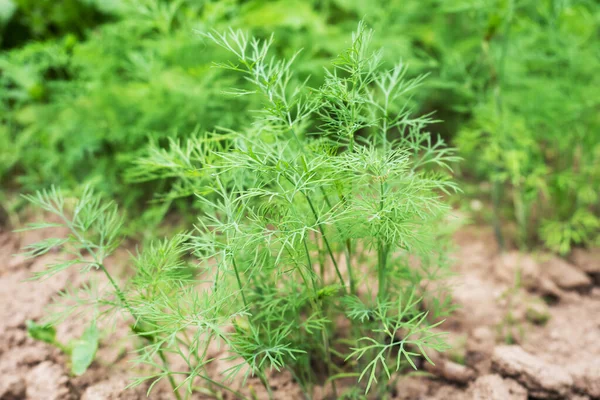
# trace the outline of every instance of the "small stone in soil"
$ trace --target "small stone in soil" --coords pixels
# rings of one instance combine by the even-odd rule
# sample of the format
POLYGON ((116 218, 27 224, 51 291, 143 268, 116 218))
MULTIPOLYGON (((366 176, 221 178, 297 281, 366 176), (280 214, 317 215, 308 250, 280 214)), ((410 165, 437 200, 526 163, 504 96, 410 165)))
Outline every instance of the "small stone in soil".
POLYGON ((592 362, 584 362, 570 366, 569 367, 569 371, 573 377, 574 384, 578 391, 585 393, 594 398, 600 398, 600 360, 595 360, 592 362))
POLYGON ((586 273, 593 274, 595 273, 600 274, 600 248, 596 248, 588 250, 579 248, 575 248, 577 249, 573 249, 571 256, 571 260, 576 267, 582 271, 586 273))
POLYGON ((471 384, 470 389, 473 400, 527 400, 528 395, 527 390, 514 380, 510 379, 503 379, 500 375, 494 374, 479 377, 476 381, 471 384))
POLYGON ((45 361, 30 370, 26 377, 27 390, 26 388, 27 398, 34 399, 57 400, 70 400, 76 398, 72 392, 71 393, 69 379, 63 370, 62 367, 49 361, 45 361))
POLYGON ((516 380, 528 389, 530 395, 536 398, 545 398, 549 399, 560 398, 565 398, 573 385, 573 380, 570 374, 565 370, 559 366, 547 363, 535 356, 525 351, 519 346, 497 346, 494 351, 492 358, 492 368, 503 376, 512 378, 516 380))
POLYGON ((591 278, 581 271, 572 265, 560 258, 555 256, 553 256, 542 264, 542 271, 557 285, 561 288, 567 290, 579 290, 589 288, 592 284, 591 278))
POLYGON ((20 376, 16 375, 10 375, 4 374, 0 380, 0 400, 19 400, 25 398, 25 394, 26 388, 25 381, 20 376))

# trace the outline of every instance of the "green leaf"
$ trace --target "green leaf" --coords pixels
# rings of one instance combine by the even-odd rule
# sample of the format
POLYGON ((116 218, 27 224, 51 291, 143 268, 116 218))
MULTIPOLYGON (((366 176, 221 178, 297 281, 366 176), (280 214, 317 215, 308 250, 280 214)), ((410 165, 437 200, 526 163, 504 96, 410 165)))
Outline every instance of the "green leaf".
POLYGON ((74 375, 79 376, 84 373, 94 360, 96 352, 98 348, 99 334, 95 321, 86 330, 81 337, 81 338, 73 343, 71 356, 72 372, 74 375))
POLYGON ((0 26, 7 24, 10 21, 16 10, 16 4, 11 0, 0 0, 0 26))
POLYGON ((51 325, 47 324, 38 324, 31 320, 27 320, 26 325, 29 336, 36 340, 51 344, 56 344, 56 332, 55 328, 51 325))

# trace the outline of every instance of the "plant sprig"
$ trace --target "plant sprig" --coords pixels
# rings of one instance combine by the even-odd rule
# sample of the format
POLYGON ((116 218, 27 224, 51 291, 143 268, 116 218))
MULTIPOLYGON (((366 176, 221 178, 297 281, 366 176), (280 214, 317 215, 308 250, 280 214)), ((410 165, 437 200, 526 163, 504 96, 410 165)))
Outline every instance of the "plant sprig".
MULTIPOLYGON (((231 52, 236 62, 217 65, 232 73, 242 73, 262 98, 263 107, 250 126, 224 132, 223 136, 199 135, 185 143, 171 142, 168 150, 152 146, 129 172, 134 179, 174 178, 179 181, 171 195, 193 194, 199 214, 195 230, 147 245, 133 260, 134 277, 120 288, 103 263, 116 246, 120 223, 113 205, 107 206, 86 191, 81 200, 73 203, 72 214, 60 219, 73 233, 68 239, 53 240, 32 247, 32 256, 57 245, 68 251, 92 253, 94 267, 102 269, 111 283, 119 306, 134 318, 134 332, 145 341, 136 360, 155 371, 134 382, 169 380, 177 396, 182 388, 189 396, 202 380, 209 390, 227 390, 235 396, 244 396, 209 374, 209 348, 217 343, 227 351, 222 357, 234 366, 223 372, 225 378, 258 378, 271 398, 269 371, 289 371, 309 399, 320 376, 354 376, 367 394, 375 388, 382 394, 393 372, 414 364, 417 354, 429 361, 426 350, 445 351, 442 334, 416 298, 433 294, 419 291, 420 280, 437 276, 426 268, 444 252, 443 237, 435 232, 449 209, 442 197, 458 189, 449 176, 451 164, 458 160, 451 149, 424 129, 432 119, 415 115, 409 106, 409 92, 417 89, 420 79, 408 80, 403 63, 388 70, 382 69, 381 52, 367 51, 372 33, 361 22, 349 48, 336 59, 322 86, 316 89, 295 78, 293 61, 273 58, 269 51, 274 39, 258 40, 237 31, 204 33, 204 37, 231 52), (168 362, 173 356, 181 359, 186 370, 172 371, 168 362), (422 272, 397 257, 420 257, 422 272), (346 333, 338 333, 337 322, 345 318, 352 328, 346 333), (313 366, 315 360, 323 360, 317 371, 313 366)), ((65 214, 66 202, 56 191, 29 198, 47 211, 65 214)), ((329 379, 334 394, 338 396, 335 379, 329 379)), ((82 255, 73 265, 86 262, 82 255)), ((235 96, 249 93, 233 90, 235 96)))

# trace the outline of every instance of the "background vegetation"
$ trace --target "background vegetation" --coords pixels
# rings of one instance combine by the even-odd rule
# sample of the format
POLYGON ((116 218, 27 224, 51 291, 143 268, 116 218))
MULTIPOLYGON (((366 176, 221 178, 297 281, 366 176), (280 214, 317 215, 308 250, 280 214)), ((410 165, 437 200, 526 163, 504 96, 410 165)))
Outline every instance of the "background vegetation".
MULTIPOLYGON (((540 244, 560 253, 567 253, 573 244, 584 245, 597 241, 600 227, 598 189, 600 185, 600 95, 598 91, 600 6, 593 0, 481 0, 313 1, 235 1, 87 0, 51 1, 1 0, 0 9, 1 54, 0 59, 0 177, 4 193, 29 192, 56 184, 73 191, 87 183, 120 202, 137 221, 157 222, 174 207, 189 209, 189 201, 163 195, 164 202, 148 204, 160 194, 172 193, 173 180, 171 176, 140 177, 134 162, 151 152, 199 133, 233 129, 249 121, 256 96, 221 96, 228 87, 244 85, 243 78, 212 67, 212 63, 229 59, 222 49, 209 45, 194 32, 235 27, 260 37, 277 36, 273 51, 287 58, 301 47, 296 63, 297 75, 315 87, 324 81, 324 65, 344 48, 358 21, 364 19, 377 32, 373 46, 385 48, 384 59, 390 62, 400 58, 410 66, 409 76, 429 75, 421 89, 410 99, 418 116, 435 111, 434 118, 441 120, 432 128, 458 149, 464 160, 457 169, 467 195, 486 205, 478 215, 496 225, 499 241, 513 241, 524 247, 540 244)), ((4 201, 4 207, 13 212, 21 203, 4 201)))
POLYGON ((210 377, 206 354, 212 343, 224 344, 237 364, 226 373, 259 379, 271 397, 268 371, 287 369, 308 399, 324 379, 336 395, 336 379, 353 379, 355 384, 342 395, 357 399, 370 392, 384 397, 397 372, 416 367, 415 359, 430 361, 426 351, 449 348, 436 326, 452 309, 444 287, 427 284, 449 273, 451 204, 478 220, 492 224, 501 247, 546 248, 565 256, 574 247, 600 244, 600 77, 600 4, 590 0, 471 0, 313 1, 77 0, 61 1, 0 0, 0 180, 0 205, 9 218, 17 219, 27 199, 55 219, 28 226, 32 229, 67 229, 68 235, 30 244, 27 255, 37 257, 59 246, 68 257, 46 267, 40 278, 74 267, 101 270, 108 284, 99 292, 86 285, 62 296, 77 304, 63 315, 51 315, 49 324, 28 323, 29 334, 70 354, 73 374, 82 374, 94 359, 99 339, 97 320, 125 314, 137 338, 137 362, 152 367, 152 374, 137 381, 168 379, 178 399, 198 390, 244 396, 210 377), (156 239, 159 225, 176 232, 175 219, 192 230, 149 242, 130 261, 135 276, 121 284, 104 262, 128 235, 156 239), (94 317, 81 339, 70 344, 57 341, 54 324, 83 312, 94 317), (177 356, 188 366, 185 373, 173 372, 169 360, 177 356))

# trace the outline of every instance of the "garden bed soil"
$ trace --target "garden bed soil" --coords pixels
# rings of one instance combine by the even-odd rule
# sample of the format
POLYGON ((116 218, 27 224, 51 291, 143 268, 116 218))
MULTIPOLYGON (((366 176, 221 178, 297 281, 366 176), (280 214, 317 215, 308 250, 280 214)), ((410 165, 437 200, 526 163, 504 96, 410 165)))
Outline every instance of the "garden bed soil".
MULTIPOLYGON (((499 252, 490 229, 479 227, 465 227, 455 234, 456 252, 453 270, 457 273, 450 279, 453 301, 460 307, 443 325, 454 347, 449 353, 432 355, 437 365, 426 367, 427 375, 401 377, 390 390, 390 397, 397 399, 472 399, 483 400, 568 399, 579 400, 600 398, 600 252, 577 250, 568 261, 546 254, 521 254, 513 251, 499 252), (516 276, 520 277, 518 288, 514 284, 516 276)), ((26 281, 37 271, 41 271, 54 255, 49 254, 33 261, 15 255, 23 245, 40 239, 39 233, 16 233, 0 230, 0 400, 21 399, 65 400, 147 399, 145 385, 125 390, 134 375, 128 354, 133 349, 126 323, 116 318, 99 350, 97 359, 82 377, 70 377, 66 356, 52 346, 32 340, 26 333, 26 320, 40 320, 51 300, 59 291, 84 284, 86 277, 73 269, 39 282, 26 281)), ((288 375, 280 374, 272 379, 276 399, 302 399, 301 392, 288 375)), ((85 325, 78 321, 68 320, 58 326, 58 337, 65 341, 78 336, 85 325)), ((266 395, 256 380, 245 382, 233 382, 232 386, 247 394, 253 389, 261 399, 266 395)), ((159 400, 172 398, 168 387, 161 382, 148 397, 159 400)), ((113 257, 110 267, 113 271, 123 270, 128 255, 124 252, 113 257)), ((216 364, 212 367, 215 376, 228 366, 216 364)), ((327 397, 328 390, 316 390, 315 398, 327 397)), ((202 399, 204 395, 196 394, 191 398, 202 399)), ((223 399, 231 398, 224 392, 223 399)))

